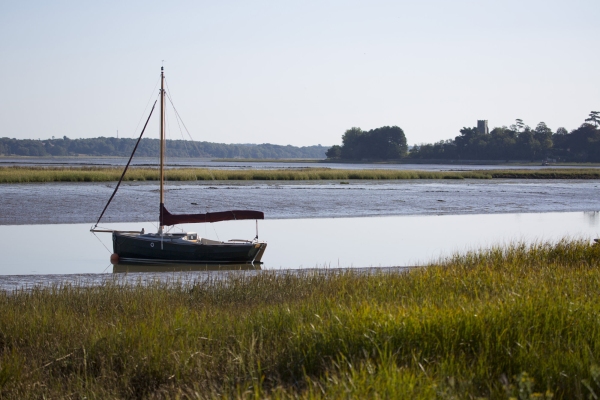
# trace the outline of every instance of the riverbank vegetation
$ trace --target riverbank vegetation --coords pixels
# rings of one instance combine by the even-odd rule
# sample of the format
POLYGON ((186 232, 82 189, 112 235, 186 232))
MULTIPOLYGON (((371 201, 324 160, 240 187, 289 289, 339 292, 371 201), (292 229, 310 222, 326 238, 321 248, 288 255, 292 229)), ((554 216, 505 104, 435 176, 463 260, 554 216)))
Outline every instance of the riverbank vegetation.
MULTIPOLYGON (((600 179, 600 169, 553 169, 454 171, 433 171, 376 169, 354 170, 319 168, 312 168, 265 170, 221 170, 194 168, 179 168, 166 170, 166 179, 172 181, 254 180, 259 181, 282 180, 297 181, 312 180, 380 180, 418 179, 579 179, 600 179)), ((100 182, 117 181, 121 176, 122 168, 80 167, 59 168, 49 167, 0 167, 0 183, 32 183, 55 182, 100 182)), ((160 178, 157 168, 130 168, 124 177, 124 181, 156 181, 160 178)))
MULTIPOLYGON (((55 138, 43 140, 0 138, 0 155, 9 155, 40 157, 47 156, 98 156, 127 157, 131 154, 137 139, 108 137, 72 139, 65 136, 61 138, 55 138)), ((168 157, 203 158, 222 158, 281 159, 290 158, 323 159, 328 148, 320 145, 299 147, 290 145, 258 144, 229 144, 206 142, 198 142, 190 140, 167 140, 168 157)), ((142 138, 135 154, 139 157, 158 157, 160 150, 158 139, 142 138)))
POLYGON ((349 270, 233 272, 192 281, 122 283, 117 279, 94 286, 72 285, 28 288, 0 294, 0 397, 7 398, 378 398, 484 398, 553 399, 591 398, 600 391, 600 269, 600 247, 583 241, 564 240, 556 244, 516 245, 471 253, 408 271, 377 269, 365 273, 349 270))

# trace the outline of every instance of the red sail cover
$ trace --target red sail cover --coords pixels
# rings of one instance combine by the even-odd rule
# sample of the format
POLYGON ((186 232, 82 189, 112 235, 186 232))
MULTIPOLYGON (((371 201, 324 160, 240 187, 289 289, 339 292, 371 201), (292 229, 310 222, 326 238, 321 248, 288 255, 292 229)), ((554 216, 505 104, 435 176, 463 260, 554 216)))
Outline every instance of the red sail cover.
POLYGON ((233 220, 264 219, 264 213, 259 211, 245 210, 237 210, 216 212, 201 214, 179 214, 175 215, 170 213, 165 207, 164 204, 160 204, 160 226, 167 226, 186 223, 198 223, 215 222, 233 220))

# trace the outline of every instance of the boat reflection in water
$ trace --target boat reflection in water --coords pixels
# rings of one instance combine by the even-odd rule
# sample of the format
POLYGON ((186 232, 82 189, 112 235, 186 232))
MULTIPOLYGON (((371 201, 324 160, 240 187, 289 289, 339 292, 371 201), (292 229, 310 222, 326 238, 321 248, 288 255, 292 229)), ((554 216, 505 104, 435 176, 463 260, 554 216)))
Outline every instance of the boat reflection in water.
POLYGON ((261 263, 220 264, 178 264, 142 263, 133 263, 119 262, 114 264, 113 265, 113 273, 127 273, 150 272, 181 272, 204 271, 233 271, 252 270, 254 271, 261 270, 261 263))
MULTIPOLYGON (((232 210, 187 214, 170 214, 165 205, 165 159, 166 143, 165 84, 164 67, 161 68, 160 113, 160 153, 158 213, 159 225, 157 233, 146 233, 143 229, 139 231, 122 231, 97 227, 114 197, 129 167, 152 115, 157 99, 152 107, 151 111, 120 178, 94 226, 89 230, 94 233, 112 233, 113 243, 113 254, 110 262, 132 261, 151 264, 158 263, 209 263, 227 265, 239 263, 259 263, 268 243, 258 240, 258 220, 264 219, 264 212, 252 210, 232 210), (196 232, 176 233, 169 232, 170 227, 180 224, 199 223, 212 223, 239 220, 256 220, 256 236, 252 239, 231 239, 227 241, 214 240, 199 237, 196 232)), ((179 122, 185 126, 176 113, 179 122)), ((224 269, 219 265, 219 270, 224 269)))

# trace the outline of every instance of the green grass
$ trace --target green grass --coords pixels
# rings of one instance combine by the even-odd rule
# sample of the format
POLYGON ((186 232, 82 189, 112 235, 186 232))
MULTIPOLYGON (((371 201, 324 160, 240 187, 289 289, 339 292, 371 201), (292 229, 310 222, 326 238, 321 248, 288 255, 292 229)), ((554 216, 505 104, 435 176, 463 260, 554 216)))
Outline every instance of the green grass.
MULTIPOLYGON (((600 179, 600 169, 555 169, 533 170, 491 170, 469 171, 450 171, 446 172, 434 171, 406 170, 350 170, 319 168, 313 168, 270 170, 243 170, 239 171, 192 168, 180 168, 166 170, 166 179, 173 181, 249 180, 265 181, 274 180, 380 180, 415 179, 492 179, 496 178, 535 179, 600 179)), ((117 181, 122 173, 122 168, 76 167, 67 168, 41 167, 0 167, 0 183, 83 182, 96 182, 117 181)), ((126 181, 155 181, 159 179, 158 169, 153 168, 130 168, 125 176, 126 181)))
POLYGON ((66 285, 0 293, 0 398, 409 398, 542 398, 550 394, 557 398, 587 398, 591 393, 600 394, 600 270, 600 247, 581 241, 566 240, 556 244, 517 245, 462 255, 405 273, 382 270, 367 274, 350 271, 306 271, 298 273, 233 273, 224 279, 190 282, 175 281, 125 285, 116 281, 93 287, 66 285))

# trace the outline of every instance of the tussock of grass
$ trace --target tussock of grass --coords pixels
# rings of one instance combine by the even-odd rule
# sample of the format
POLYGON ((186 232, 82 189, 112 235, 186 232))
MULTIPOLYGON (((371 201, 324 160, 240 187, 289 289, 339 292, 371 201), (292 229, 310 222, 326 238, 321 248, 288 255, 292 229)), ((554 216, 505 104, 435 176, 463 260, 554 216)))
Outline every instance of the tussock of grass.
MULTIPOLYGON (((600 179, 600 169, 558 169, 536 170, 453 171, 385 170, 348 170, 321 168, 307 168, 291 170, 287 169, 275 170, 243 170, 239 171, 192 168, 169 169, 166 173, 166 179, 172 181, 250 180, 387 180, 410 179, 481 179, 504 178, 537 179, 600 179)), ((0 167, 0 183, 69 182, 96 182, 117 181, 122 173, 122 168, 76 167, 65 168, 43 167, 0 167)), ((125 176, 125 181, 155 181, 159 179, 159 171, 154 168, 130 168, 125 176)))
POLYGON ((566 240, 556 244, 518 245, 456 256, 444 262, 405 273, 384 271, 367 274, 349 271, 282 273, 265 271, 255 275, 235 273, 224 279, 127 285, 114 282, 95 287, 68 285, 0 294, 0 396, 10 398, 175 398, 241 397, 246 398, 448 398, 503 397, 538 398, 551 394, 556 398, 586 398, 592 391, 600 392, 600 302, 599 246, 566 240))

